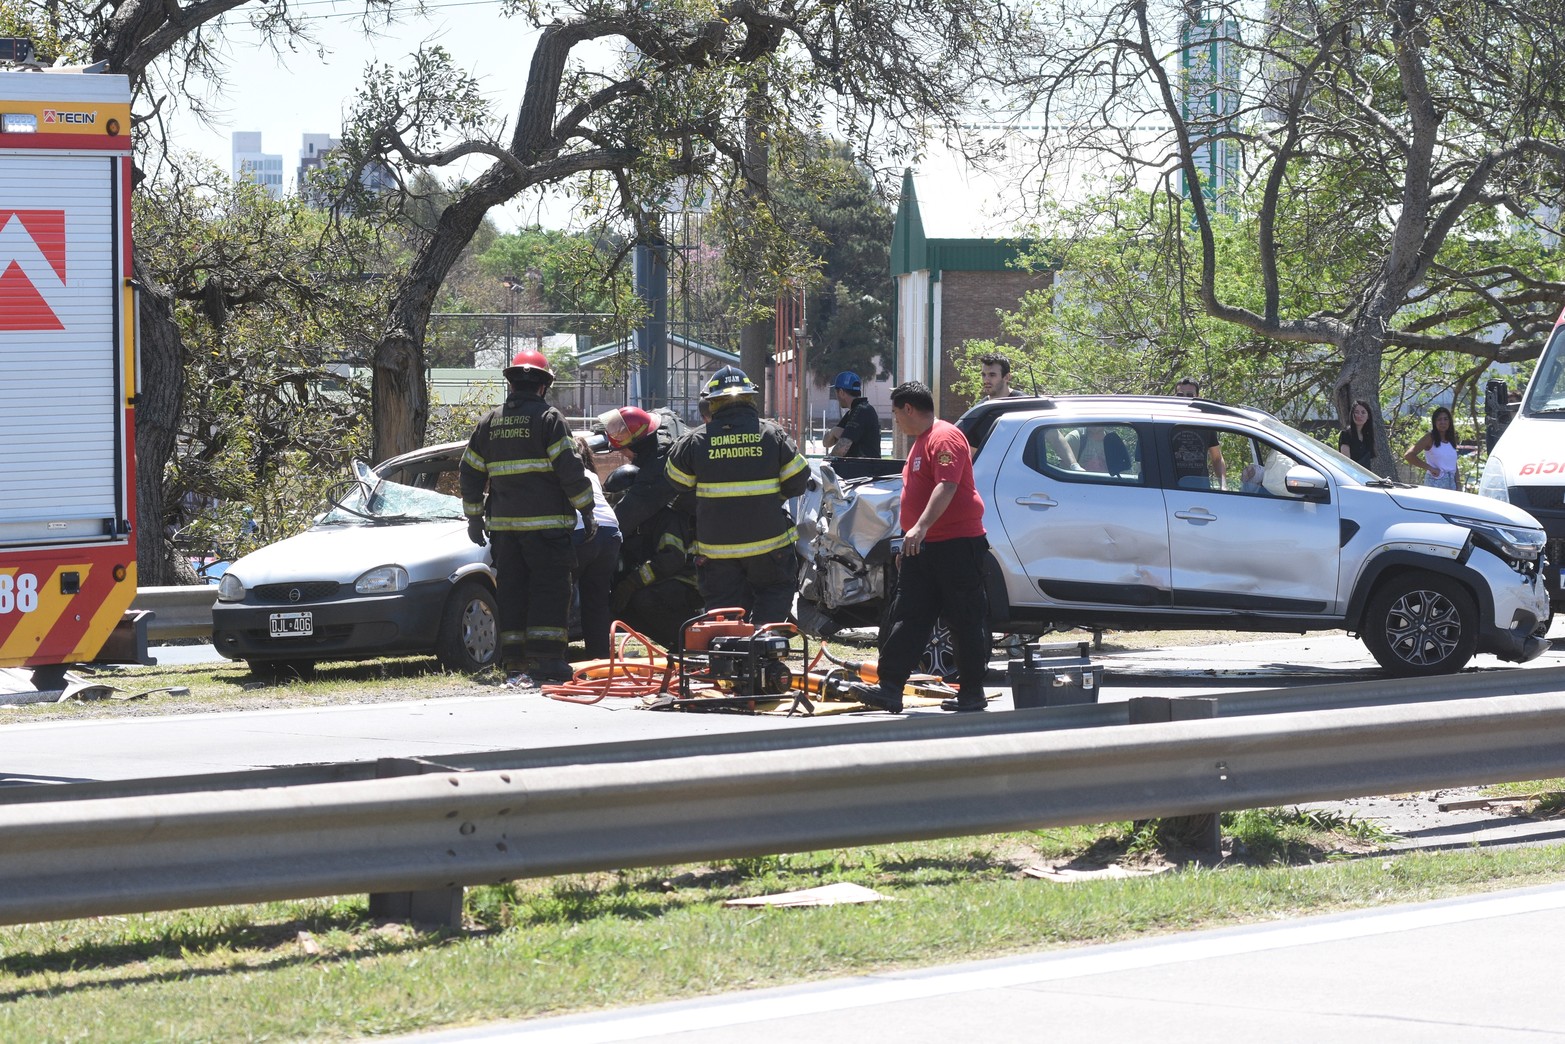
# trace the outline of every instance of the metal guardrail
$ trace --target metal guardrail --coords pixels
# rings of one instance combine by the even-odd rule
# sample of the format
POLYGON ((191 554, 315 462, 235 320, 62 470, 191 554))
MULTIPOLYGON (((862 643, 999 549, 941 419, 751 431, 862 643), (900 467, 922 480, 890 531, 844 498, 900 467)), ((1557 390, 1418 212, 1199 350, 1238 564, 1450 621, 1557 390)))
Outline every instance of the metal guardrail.
POLYGON ((426 774, 386 779, 0 805, 0 833, 7 853, 0 863, 0 924, 357 892, 443 898, 448 917, 464 886, 534 876, 822 849, 838 846, 1167 816, 1565 775, 1565 695, 1529 693, 1436 703, 1285 713, 1115 728, 974 735, 954 721, 946 737, 856 742, 856 728, 828 745, 426 774))
POLYGON ((147 628, 147 637, 152 640, 165 640, 177 638, 211 638, 213 630, 212 609, 217 597, 217 588, 212 585, 192 585, 188 586, 153 587, 138 588, 131 606, 132 611, 150 611, 155 614, 147 628))

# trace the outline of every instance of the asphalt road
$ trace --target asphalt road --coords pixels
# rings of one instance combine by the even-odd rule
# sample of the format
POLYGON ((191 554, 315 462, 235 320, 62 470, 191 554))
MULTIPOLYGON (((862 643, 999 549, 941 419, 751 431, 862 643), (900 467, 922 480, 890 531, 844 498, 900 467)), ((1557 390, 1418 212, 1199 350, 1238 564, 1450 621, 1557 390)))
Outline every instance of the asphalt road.
MULTIPOLYGON (((0 783, 128 779, 391 757, 425 757, 508 749, 539 749, 633 739, 801 728, 849 728, 887 718, 879 711, 799 717, 649 712, 629 700, 611 700, 588 706, 553 701, 532 690, 496 690, 477 696, 324 707, 5 725, 0 731, 0 783)), ((1106 668, 1103 702, 1149 695, 1189 696, 1379 677, 1379 671, 1358 640, 1329 634, 1094 656, 1106 668)), ((1558 647, 1522 669, 1479 656, 1470 670, 1503 671, 1565 665, 1565 642, 1555 641, 1558 647)), ((1001 695, 990 706, 1011 710, 1010 689, 998 683, 987 688, 1001 695)), ((946 715, 936 708, 910 710, 909 715, 946 715)))

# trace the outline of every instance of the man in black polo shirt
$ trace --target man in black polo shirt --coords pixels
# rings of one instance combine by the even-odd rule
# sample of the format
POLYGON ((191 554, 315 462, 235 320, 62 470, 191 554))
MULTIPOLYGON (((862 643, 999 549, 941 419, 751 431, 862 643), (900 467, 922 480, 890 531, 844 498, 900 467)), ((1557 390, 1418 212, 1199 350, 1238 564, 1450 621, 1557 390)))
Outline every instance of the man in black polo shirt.
POLYGON ((858 375, 851 371, 843 371, 834 378, 833 387, 840 407, 845 411, 838 424, 824 436, 824 446, 832 457, 881 458, 881 428, 877 412, 862 394, 862 383, 858 375))

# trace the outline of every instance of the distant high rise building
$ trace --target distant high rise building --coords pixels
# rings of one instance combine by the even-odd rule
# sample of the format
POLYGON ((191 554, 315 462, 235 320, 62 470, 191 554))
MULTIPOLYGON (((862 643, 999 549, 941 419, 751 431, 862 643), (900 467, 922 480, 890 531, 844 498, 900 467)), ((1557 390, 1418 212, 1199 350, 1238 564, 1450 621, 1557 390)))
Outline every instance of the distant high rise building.
POLYGON ((236 180, 247 180, 264 187, 274 199, 281 198, 284 192, 282 155, 262 152, 261 132, 236 132, 231 135, 232 160, 231 175, 236 180))
POLYGON ((310 172, 322 169, 330 153, 341 146, 340 139, 327 134, 303 134, 296 183, 301 187, 306 185, 310 172))
MULTIPOLYGON (((304 134, 302 140, 299 165, 297 169, 297 183, 302 193, 308 184, 311 173, 322 169, 330 162, 331 154, 341 147, 341 140, 328 134, 304 134)), ((371 192, 383 192, 395 188, 395 182, 387 168, 376 162, 360 174, 360 183, 371 192)))
MULTIPOLYGON (((1239 28, 1218 11, 1215 16, 1199 5, 1189 5, 1181 27, 1181 111, 1196 144, 1193 152, 1205 199, 1218 213, 1230 210, 1229 192, 1237 187, 1242 158, 1237 141, 1222 135, 1230 129, 1239 109, 1242 68, 1239 28)), ((1182 189, 1187 196, 1191 187, 1186 183, 1182 189)))

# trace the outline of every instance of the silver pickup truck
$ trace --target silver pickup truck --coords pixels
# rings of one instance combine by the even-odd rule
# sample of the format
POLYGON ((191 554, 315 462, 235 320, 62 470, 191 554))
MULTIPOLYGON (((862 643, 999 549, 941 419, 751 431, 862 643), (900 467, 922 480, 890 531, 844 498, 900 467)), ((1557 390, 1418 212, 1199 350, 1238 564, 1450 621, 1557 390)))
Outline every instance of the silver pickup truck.
MULTIPOLYGON (((1460 671, 1476 652, 1522 663, 1543 653, 1551 609, 1541 580, 1544 530, 1526 511, 1488 498, 1386 480, 1262 411, 1196 399, 1130 395, 995 400, 973 408, 958 421, 974 448, 974 473, 991 549, 985 575, 992 632, 1029 635, 1076 627, 1293 632, 1342 628, 1359 636, 1384 669, 1399 676, 1460 671)), ((879 624, 895 581, 901 473, 847 477, 836 470, 864 464, 818 463, 816 484, 797 506, 802 572, 795 614, 805 630, 818 634, 879 624)))

